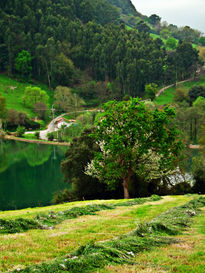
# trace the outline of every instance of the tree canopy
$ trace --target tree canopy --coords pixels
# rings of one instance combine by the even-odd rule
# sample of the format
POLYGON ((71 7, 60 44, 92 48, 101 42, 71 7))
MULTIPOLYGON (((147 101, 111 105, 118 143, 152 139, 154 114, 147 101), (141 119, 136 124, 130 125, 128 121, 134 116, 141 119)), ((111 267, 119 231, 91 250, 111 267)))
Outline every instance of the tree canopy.
POLYGON ((115 188, 119 181, 122 181, 124 192, 124 197, 129 199, 129 185, 132 175, 137 174, 144 177, 146 181, 161 177, 174 167, 174 163, 182 148, 182 144, 179 138, 179 132, 172 121, 175 115, 174 109, 167 107, 162 110, 155 109, 153 110, 147 108, 144 102, 137 98, 131 99, 128 101, 120 101, 122 102, 110 101, 104 105, 104 112, 97 123, 95 131, 93 135, 98 142, 101 149, 96 155, 93 161, 87 167, 86 174, 95 176, 104 181, 112 188, 115 188))
POLYGON ((25 88, 25 90, 24 95, 22 99, 26 106, 30 107, 34 107, 35 104, 41 102, 45 103, 46 105, 48 102, 49 97, 46 92, 39 87, 35 87, 29 86, 25 88))

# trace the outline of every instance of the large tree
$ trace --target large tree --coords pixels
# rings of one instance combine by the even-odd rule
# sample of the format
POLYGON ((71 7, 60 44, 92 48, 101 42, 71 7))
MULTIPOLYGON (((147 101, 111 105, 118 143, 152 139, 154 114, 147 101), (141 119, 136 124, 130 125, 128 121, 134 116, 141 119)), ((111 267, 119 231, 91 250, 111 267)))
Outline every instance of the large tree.
POLYGON ((114 189, 121 179, 124 191, 124 197, 129 199, 129 192, 128 188, 132 177, 135 173, 147 180, 149 180, 161 177, 174 167, 174 163, 182 148, 182 143, 178 138, 180 133, 172 121, 175 115, 174 109, 167 107, 163 110, 156 109, 152 110, 147 107, 146 104, 137 98, 126 101, 119 102, 111 101, 104 105, 104 111, 97 124, 94 135, 99 144, 101 151, 97 153, 93 161, 87 167, 86 174, 95 176, 106 182, 110 186, 114 189))

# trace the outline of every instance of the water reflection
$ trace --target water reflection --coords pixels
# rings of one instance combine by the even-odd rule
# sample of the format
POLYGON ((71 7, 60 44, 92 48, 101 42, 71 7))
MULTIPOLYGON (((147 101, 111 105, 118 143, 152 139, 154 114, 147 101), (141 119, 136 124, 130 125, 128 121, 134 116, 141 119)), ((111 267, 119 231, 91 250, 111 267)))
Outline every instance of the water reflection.
POLYGON ((50 204, 51 199, 54 192, 64 189, 67 185, 63 183, 63 177, 60 168, 60 161, 64 158, 64 154, 67 148, 67 147, 24 143, 12 141, 1 141, 0 146, 0 210, 17 209, 50 204))

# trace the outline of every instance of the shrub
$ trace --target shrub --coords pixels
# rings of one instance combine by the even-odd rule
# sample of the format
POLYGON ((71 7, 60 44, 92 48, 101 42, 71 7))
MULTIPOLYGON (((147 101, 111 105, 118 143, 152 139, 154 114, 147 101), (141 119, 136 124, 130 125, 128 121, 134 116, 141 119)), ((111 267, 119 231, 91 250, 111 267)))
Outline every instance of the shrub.
POLYGON ((25 127, 24 126, 20 126, 20 124, 17 128, 16 135, 18 137, 22 137, 25 132, 25 127))
POLYGON ((51 131, 51 133, 47 133, 47 137, 49 141, 53 141, 54 137, 54 135, 51 131))
POLYGON ((38 140, 40 137, 40 132, 38 131, 36 133, 35 131, 35 136, 38 140))
POLYGON ((196 193, 200 193, 205 194, 205 160, 203 156, 196 156, 198 157, 194 157, 192 161, 193 163, 192 167, 192 171, 195 182, 193 187, 193 191, 196 193))

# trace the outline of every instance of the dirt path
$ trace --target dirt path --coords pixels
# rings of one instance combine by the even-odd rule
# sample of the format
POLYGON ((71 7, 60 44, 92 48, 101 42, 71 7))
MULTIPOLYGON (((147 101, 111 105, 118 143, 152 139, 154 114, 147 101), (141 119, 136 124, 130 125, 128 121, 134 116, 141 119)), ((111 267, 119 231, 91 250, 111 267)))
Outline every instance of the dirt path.
MULTIPOLYGON (((169 85, 165 87, 164 87, 157 92, 156 96, 157 98, 160 94, 161 96, 161 92, 162 94, 163 92, 171 87, 175 86, 175 84, 170 84, 172 85, 169 85)), ((180 84, 194 80, 195 79, 192 78, 182 81, 176 83, 176 86, 180 84)))

